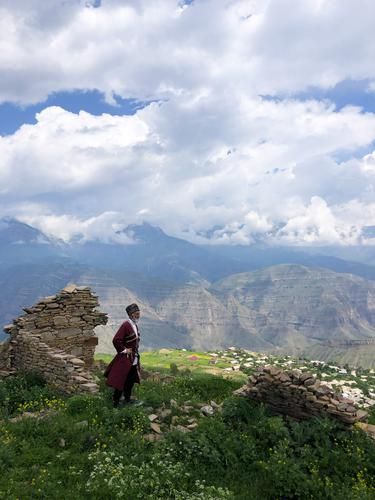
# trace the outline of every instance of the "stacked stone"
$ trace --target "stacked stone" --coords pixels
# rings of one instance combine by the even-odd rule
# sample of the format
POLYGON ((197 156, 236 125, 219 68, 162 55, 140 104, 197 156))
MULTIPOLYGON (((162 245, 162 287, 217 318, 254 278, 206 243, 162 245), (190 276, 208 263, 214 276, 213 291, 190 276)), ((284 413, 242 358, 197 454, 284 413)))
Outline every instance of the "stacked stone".
POLYGON ((311 374, 297 369, 288 371, 284 371, 272 365, 261 367, 249 378, 248 383, 237 391, 236 395, 242 395, 266 404, 274 413, 287 415, 298 420, 308 419, 314 416, 329 416, 349 425, 365 420, 368 416, 367 412, 355 408, 354 402, 337 394, 311 374))
POLYGON ((95 310, 98 305, 98 297, 92 294, 89 287, 79 287, 75 285, 70 285, 54 296, 44 298, 31 308, 24 308, 25 314, 13 321, 12 325, 4 327, 5 331, 10 334, 9 365, 16 369, 40 372, 47 381, 55 384, 67 393, 84 392, 97 392, 98 387, 91 374, 87 370, 93 366, 95 348, 98 339, 94 334, 94 327, 107 322, 107 315, 95 310))
POLYGON ((59 349, 52 348, 42 341, 38 335, 21 335, 17 340, 17 348, 13 350, 13 361, 18 370, 35 372, 40 373, 47 382, 68 394, 89 392, 94 393, 98 391, 98 386, 91 373, 86 370, 84 361, 59 349))
POLYGON ((4 377, 9 375, 11 371, 10 359, 9 352, 9 342, 5 342, 0 344, 0 377, 4 377))

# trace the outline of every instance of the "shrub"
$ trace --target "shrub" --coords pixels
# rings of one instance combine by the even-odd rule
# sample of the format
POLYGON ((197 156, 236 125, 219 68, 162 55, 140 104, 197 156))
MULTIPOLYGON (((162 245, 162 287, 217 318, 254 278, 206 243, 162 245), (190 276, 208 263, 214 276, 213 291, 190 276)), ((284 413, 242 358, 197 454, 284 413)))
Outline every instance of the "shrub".
POLYGON ((171 363, 170 366, 170 371, 172 376, 177 376, 179 374, 179 370, 176 363, 171 363))
POLYGON ((220 402, 231 395, 235 389, 237 389, 240 384, 236 381, 225 379, 217 376, 204 374, 206 375, 198 375, 183 377, 179 377, 172 381, 170 385, 172 390, 177 394, 179 400, 195 400, 206 401, 215 400, 216 402, 220 402))
POLYGON ((92 425, 99 430, 103 436, 112 436, 116 434, 121 434, 129 432, 135 435, 141 436, 149 430, 150 426, 150 422, 147 416, 144 412, 142 408, 129 406, 118 410, 114 410, 111 408, 104 407, 99 414, 93 416, 92 425))
POLYGON ((0 381, 0 414, 5 417, 10 416, 17 412, 30 410, 35 411, 48 407, 48 402, 52 400, 57 400, 61 401, 61 398, 57 398, 58 392, 46 385, 44 380, 37 374, 29 373, 25 374, 20 374, 16 376, 9 377, 0 381))
POLYGON ((206 485, 204 481, 192 480, 191 475, 185 471, 183 465, 179 462, 173 461, 170 456, 154 454, 149 460, 138 465, 126 463, 124 456, 111 452, 96 451, 89 455, 89 459, 92 463, 92 469, 86 485, 88 490, 104 498, 128 498, 146 500, 154 500, 158 498, 165 498, 179 500, 193 500, 197 499, 212 500, 229 499, 233 497, 228 490, 206 485))
POLYGON ((267 411, 264 406, 247 398, 239 397, 231 397, 224 400, 222 416, 225 422, 234 428, 241 428, 260 421, 267 417, 267 411))
POLYGON ((97 412, 101 412, 106 403, 104 399, 100 396, 84 395, 77 395, 75 396, 71 396, 66 402, 66 410, 69 415, 84 416, 90 416, 97 412))

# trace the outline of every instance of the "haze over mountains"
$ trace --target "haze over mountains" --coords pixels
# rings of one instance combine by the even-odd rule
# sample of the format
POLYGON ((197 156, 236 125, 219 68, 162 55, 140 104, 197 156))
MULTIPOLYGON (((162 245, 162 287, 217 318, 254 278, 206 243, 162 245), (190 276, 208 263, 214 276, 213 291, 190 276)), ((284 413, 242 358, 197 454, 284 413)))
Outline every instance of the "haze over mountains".
MULTIPOLYGON (((261 244, 250 247, 203 247, 167 235, 160 229, 147 224, 130 226, 123 231, 130 244, 106 243, 95 241, 65 243, 47 236, 36 229, 10 218, 0 220, 0 320, 4 325, 20 314, 22 306, 30 305, 40 297, 54 293, 69 282, 90 285, 99 296, 102 309, 110 314, 109 325, 98 330, 100 352, 113 352, 111 341, 113 333, 123 320, 125 305, 136 300, 142 308, 142 343, 144 347, 188 347, 211 349, 236 345, 253 350, 315 355, 321 357, 331 356, 349 362, 362 352, 360 361, 367 366, 373 366, 375 360, 375 267, 369 264, 373 258, 371 251, 364 252, 362 262, 344 260, 333 255, 322 255, 311 249, 266 247, 261 244), (370 342, 364 349, 362 342, 370 342)), ((331 254, 337 253, 341 249, 328 249, 331 254)))

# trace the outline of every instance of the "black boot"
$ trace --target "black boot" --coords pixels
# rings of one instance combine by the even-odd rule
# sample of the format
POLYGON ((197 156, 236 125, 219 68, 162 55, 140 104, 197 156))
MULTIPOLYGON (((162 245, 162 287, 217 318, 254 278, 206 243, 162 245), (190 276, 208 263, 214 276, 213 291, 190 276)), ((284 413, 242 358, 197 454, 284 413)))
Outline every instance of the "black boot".
POLYGON ((120 400, 122 393, 122 391, 115 389, 113 395, 113 407, 116 408, 119 406, 120 400))

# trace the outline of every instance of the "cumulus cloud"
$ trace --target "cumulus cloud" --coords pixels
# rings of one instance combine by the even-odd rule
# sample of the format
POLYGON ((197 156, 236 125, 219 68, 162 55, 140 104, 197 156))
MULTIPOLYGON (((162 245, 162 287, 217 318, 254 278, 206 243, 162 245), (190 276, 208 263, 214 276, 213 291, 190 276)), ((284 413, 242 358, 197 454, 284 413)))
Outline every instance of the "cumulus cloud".
POLYGON ((375 46, 372 21, 375 15, 375 4, 370 0, 363 0, 359 9, 357 0, 306 0, 299 2, 292 0, 197 0, 188 6, 174 0, 103 0, 99 9, 87 8, 90 4, 82 0, 54 0, 47 2, 21 0, 17 1, 3 0, 0 9, 0 70, 2 77, 0 84, 0 99, 26 103, 41 101, 50 93, 60 90, 95 88, 105 93, 108 99, 115 93, 124 97, 132 96, 141 99, 168 97, 190 91, 199 92, 207 88, 224 89, 232 93, 240 88, 250 94, 283 94, 303 90, 311 86, 330 87, 347 78, 375 80, 373 57, 375 46))
POLYGON ((131 223, 147 220, 174 234, 198 242, 249 244, 262 237, 265 241, 289 244, 363 244, 362 228, 374 222, 374 165, 375 115, 350 105, 338 111, 329 101, 299 101, 295 94, 312 86, 329 88, 346 79, 367 80, 371 91, 375 77, 373 58, 375 39, 371 25, 375 12, 375 3, 365 0, 359 9, 355 0, 265 0, 195 0, 190 6, 174 0, 102 0, 100 8, 88 8, 94 4, 77 0, 42 2, 35 0, 4 0, 0 7, 0 100, 26 104, 41 101, 54 91, 81 89, 99 89, 111 103, 116 97, 156 100, 130 116, 75 114, 58 107, 49 107, 38 113, 36 125, 24 125, 13 135, 0 137, 0 213, 16 216, 66 240, 78 235, 83 238, 130 243, 118 230, 131 223))
POLYGON ((130 222, 123 214, 114 212, 105 212, 95 217, 83 219, 73 215, 60 215, 50 214, 30 215, 24 211, 19 215, 24 221, 31 225, 36 226, 46 234, 54 235, 68 243, 73 238, 81 242, 97 240, 107 243, 116 243, 126 245, 136 243, 124 230, 130 222))
POLYGON ((210 242, 248 244, 257 236, 289 243, 354 243, 362 226, 368 224, 368 217, 360 216, 355 220, 356 231, 339 219, 344 215, 348 219, 354 199, 365 206, 370 205, 369 189, 373 187, 372 155, 338 164, 333 156, 343 148, 355 151, 375 138, 375 115, 365 114, 354 108, 345 108, 336 113, 328 104, 288 101, 282 103, 253 99, 208 96, 186 106, 186 100, 177 97, 162 104, 153 103, 131 116, 91 115, 85 112, 74 114, 57 107, 47 108, 37 116, 37 125, 23 125, 14 135, 0 138, 0 189, 2 193, 1 211, 5 213, 10 210, 46 231, 67 239, 79 233, 86 238, 116 238, 115 226, 148 220, 174 234, 199 242, 204 242, 208 230, 210 242), (35 205, 23 203, 26 198, 35 205), (206 121, 213 123, 212 130, 206 121))

